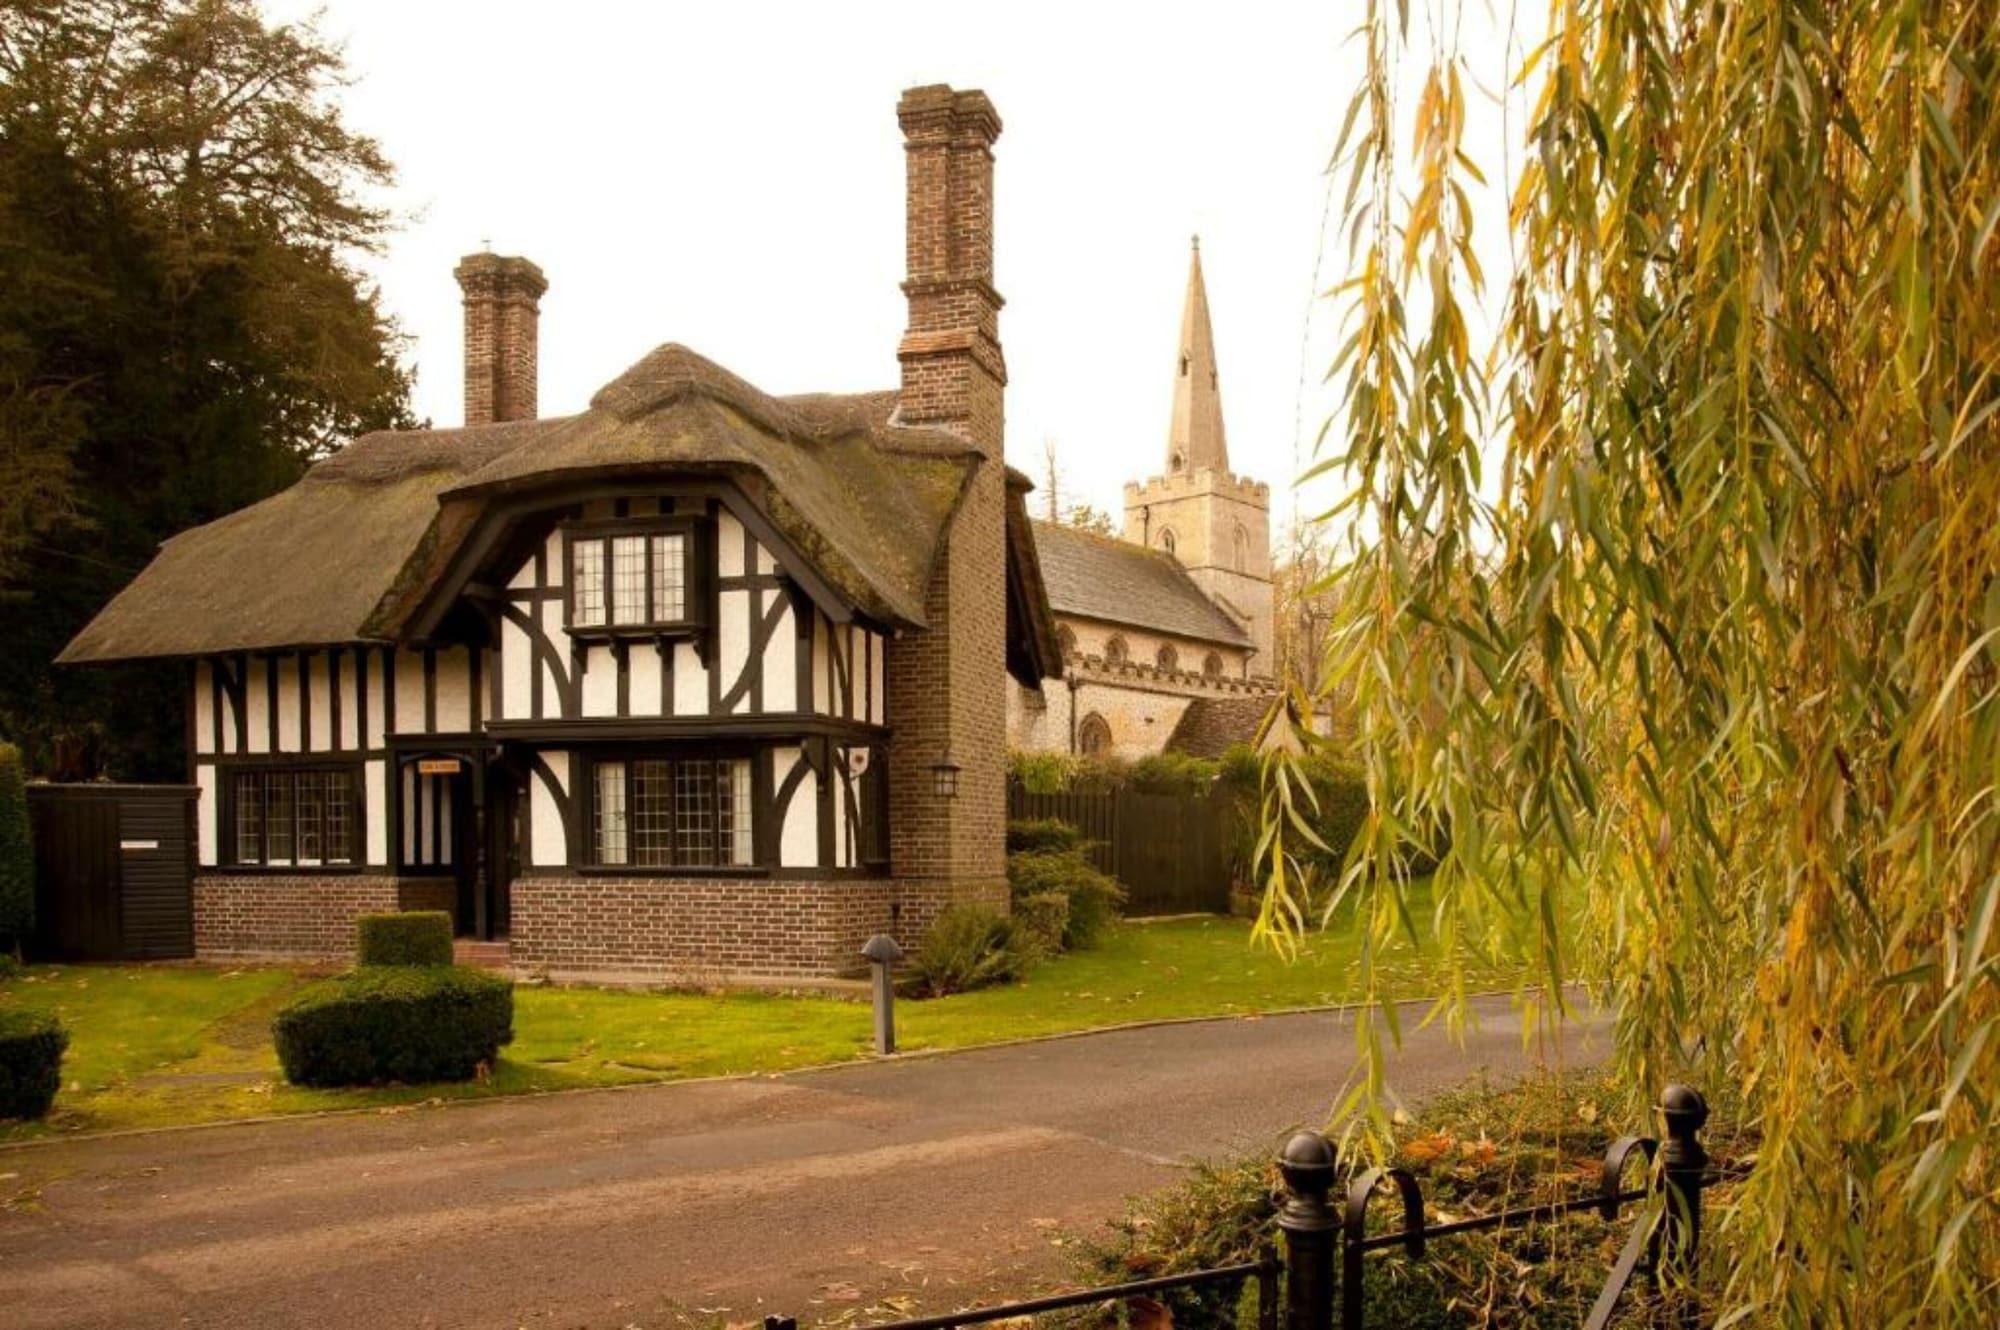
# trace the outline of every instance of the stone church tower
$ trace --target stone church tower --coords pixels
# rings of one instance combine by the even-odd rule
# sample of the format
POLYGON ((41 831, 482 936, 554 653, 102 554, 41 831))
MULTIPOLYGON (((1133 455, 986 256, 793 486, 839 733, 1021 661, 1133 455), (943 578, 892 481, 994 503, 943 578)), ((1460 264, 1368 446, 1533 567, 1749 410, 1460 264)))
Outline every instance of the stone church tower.
POLYGON ((1253 676, 1273 674, 1274 595, 1272 579, 1268 485, 1230 472, 1213 336, 1197 237, 1193 245, 1181 330, 1164 475, 1125 485, 1124 539, 1173 553, 1199 587, 1248 633, 1257 651, 1249 666, 1253 676))

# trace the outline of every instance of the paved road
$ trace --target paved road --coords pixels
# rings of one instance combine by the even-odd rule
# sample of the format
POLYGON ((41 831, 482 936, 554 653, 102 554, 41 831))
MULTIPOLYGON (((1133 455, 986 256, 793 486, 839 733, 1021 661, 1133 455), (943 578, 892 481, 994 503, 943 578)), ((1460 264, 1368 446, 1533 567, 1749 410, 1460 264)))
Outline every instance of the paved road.
MULTIPOLYGON (((1268 1148, 1290 1126, 1319 1119, 1352 1058, 1348 1018, 1323 1014, 1179 1025, 760 1079, 490 1102, 450 1108, 269 1123, 0 1151, 0 1319, 11 1327, 659 1326, 692 1320, 745 1322, 779 1309, 813 1321, 899 1297, 934 1311, 995 1291, 1022 1293, 1063 1278, 1062 1232, 1088 1229, 1116 1213, 1123 1197, 1172 1182, 1186 1159, 1268 1148)), ((1399 1092, 1416 1098, 1486 1069, 1510 1077, 1531 1062, 1505 1002, 1485 1002, 1481 1027, 1460 1050, 1434 1030, 1412 1035, 1394 1076, 1399 1092)), ((1566 1054, 1577 1062, 1604 1048, 1601 1029, 1575 1028, 1566 1054)))

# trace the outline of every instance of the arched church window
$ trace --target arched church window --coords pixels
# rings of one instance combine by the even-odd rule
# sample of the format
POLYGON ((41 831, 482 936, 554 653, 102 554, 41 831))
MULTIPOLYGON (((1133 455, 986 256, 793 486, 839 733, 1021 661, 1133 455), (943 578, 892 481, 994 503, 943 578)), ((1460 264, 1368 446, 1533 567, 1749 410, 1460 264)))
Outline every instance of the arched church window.
POLYGON ((1171 555, 1176 554, 1177 542, 1177 537, 1171 528, 1162 528, 1159 538, 1160 548, 1171 555))
POLYGON ((1112 737, 1109 725, 1099 713, 1091 712, 1079 723, 1077 734, 1078 753, 1086 757, 1097 758, 1109 756, 1112 745, 1112 737))
POLYGON ((1116 665, 1126 663, 1129 658, 1129 647, 1122 635, 1113 635, 1106 643, 1104 650, 1104 657, 1107 663, 1116 665))
POLYGON ((1224 664, 1222 657, 1217 652, 1210 652, 1205 657, 1202 671, 1205 678, 1212 679, 1219 679, 1223 676, 1224 664))
POLYGON ((1234 569, 1240 573, 1247 573, 1249 569, 1249 539, 1244 526, 1237 524, 1233 534, 1233 549, 1234 569))
POLYGON ((1057 641, 1060 655, 1066 659, 1076 654, 1077 647, 1077 640, 1074 632, 1067 625, 1058 628, 1057 641))
POLYGON ((1185 470, 1185 459, 1182 453, 1175 451, 1170 455, 1170 471, 1177 473, 1185 470))
POLYGON ((1170 644, 1163 644, 1156 653, 1156 664, 1158 669, 1164 672, 1173 672, 1179 669, 1177 650, 1170 644))

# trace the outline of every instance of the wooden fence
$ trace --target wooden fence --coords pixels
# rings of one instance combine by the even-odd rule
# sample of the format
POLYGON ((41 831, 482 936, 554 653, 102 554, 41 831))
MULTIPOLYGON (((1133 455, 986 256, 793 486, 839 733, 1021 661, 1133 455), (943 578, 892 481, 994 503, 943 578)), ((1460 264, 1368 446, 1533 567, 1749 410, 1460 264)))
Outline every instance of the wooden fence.
POLYGON ((1228 911, 1231 870, 1228 802, 1220 796, 1142 794, 1137 792, 1033 794, 1010 781, 1008 803, 1009 820, 1060 819, 1078 828, 1091 843, 1091 858, 1098 868, 1119 878, 1130 894, 1124 913, 1134 917, 1228 911))

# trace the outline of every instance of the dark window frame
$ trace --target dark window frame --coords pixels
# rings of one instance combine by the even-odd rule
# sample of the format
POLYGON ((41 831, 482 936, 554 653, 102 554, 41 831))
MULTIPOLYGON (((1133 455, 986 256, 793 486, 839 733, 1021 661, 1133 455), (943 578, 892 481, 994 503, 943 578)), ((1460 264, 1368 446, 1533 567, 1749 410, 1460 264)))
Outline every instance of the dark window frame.
POLYGON ((356 759, 320 760, 307 755, 275 754, 253 756, 267 760, 240 760, 217 762, 218 802, 216 821, 216 864, 219 869, 244 873, 301 874, 342 874, 362 872, 367 866, 366 778, 364 761, 356 759), (270 836, 269 801, 266 795, 264 820, 260 830, 260 858, 254 862, 241 859, 238 831, 238 782, 246 774, 291 776, 294 780, 302 773, 336 773, 348 776, 349 855, 342 861, 298 862, 299 808, 295 784, 292 801, 292 859, 279 865, 270 862, 270 836))
MULTIPOLYGON (((770 787, 770 749, 753 743, 707 743, 622 745, 579 752, 580 780, 576 786, 575 835, 569 857, 576 868, 594 873, 650 877, 767 877, 776 866, 770 787), (677 790, 680 764, 697 761, 724 762, 747 760, 750 765, 750 860, 749 864, 680 863, 679 826, 670 830, 676 863, 664 865, 636 864, 635 838, 637 763, 655 761, 668 763, 670 785, 677 790), (626 818, 626 863, 602 862, 597 832, 598 767, 614 763, 624 765, 623 788, 626 818)), ((721 844, 720 818, 714 816, 710 830, 711 853, 718 852, 721 844)), ((670 814, 677 819, 679 808, 677 797, 671 802, 670 814)))
POLYGON ((706 628, 708 617, 706 586, 712 560, 711 542, 704 540, 704 520, 691 514, 664 514, 635 517, 572 521, 561 524, 564 627, 574 637, 608 640, 628 636, 653 637, 696 634, 706 628), (645 563, 643 578, 647 609, 643 621, 616 621, 613 540, 623 537, 638 537, 644 541, 645 563), (658 617, 655 605, 654 536, 680 535, 683 541, 682 616, 670 619, 658 617), (575 546, 593 543, 600 546, 603 572, 604 623, 586 624, 577 623, 575 546))

